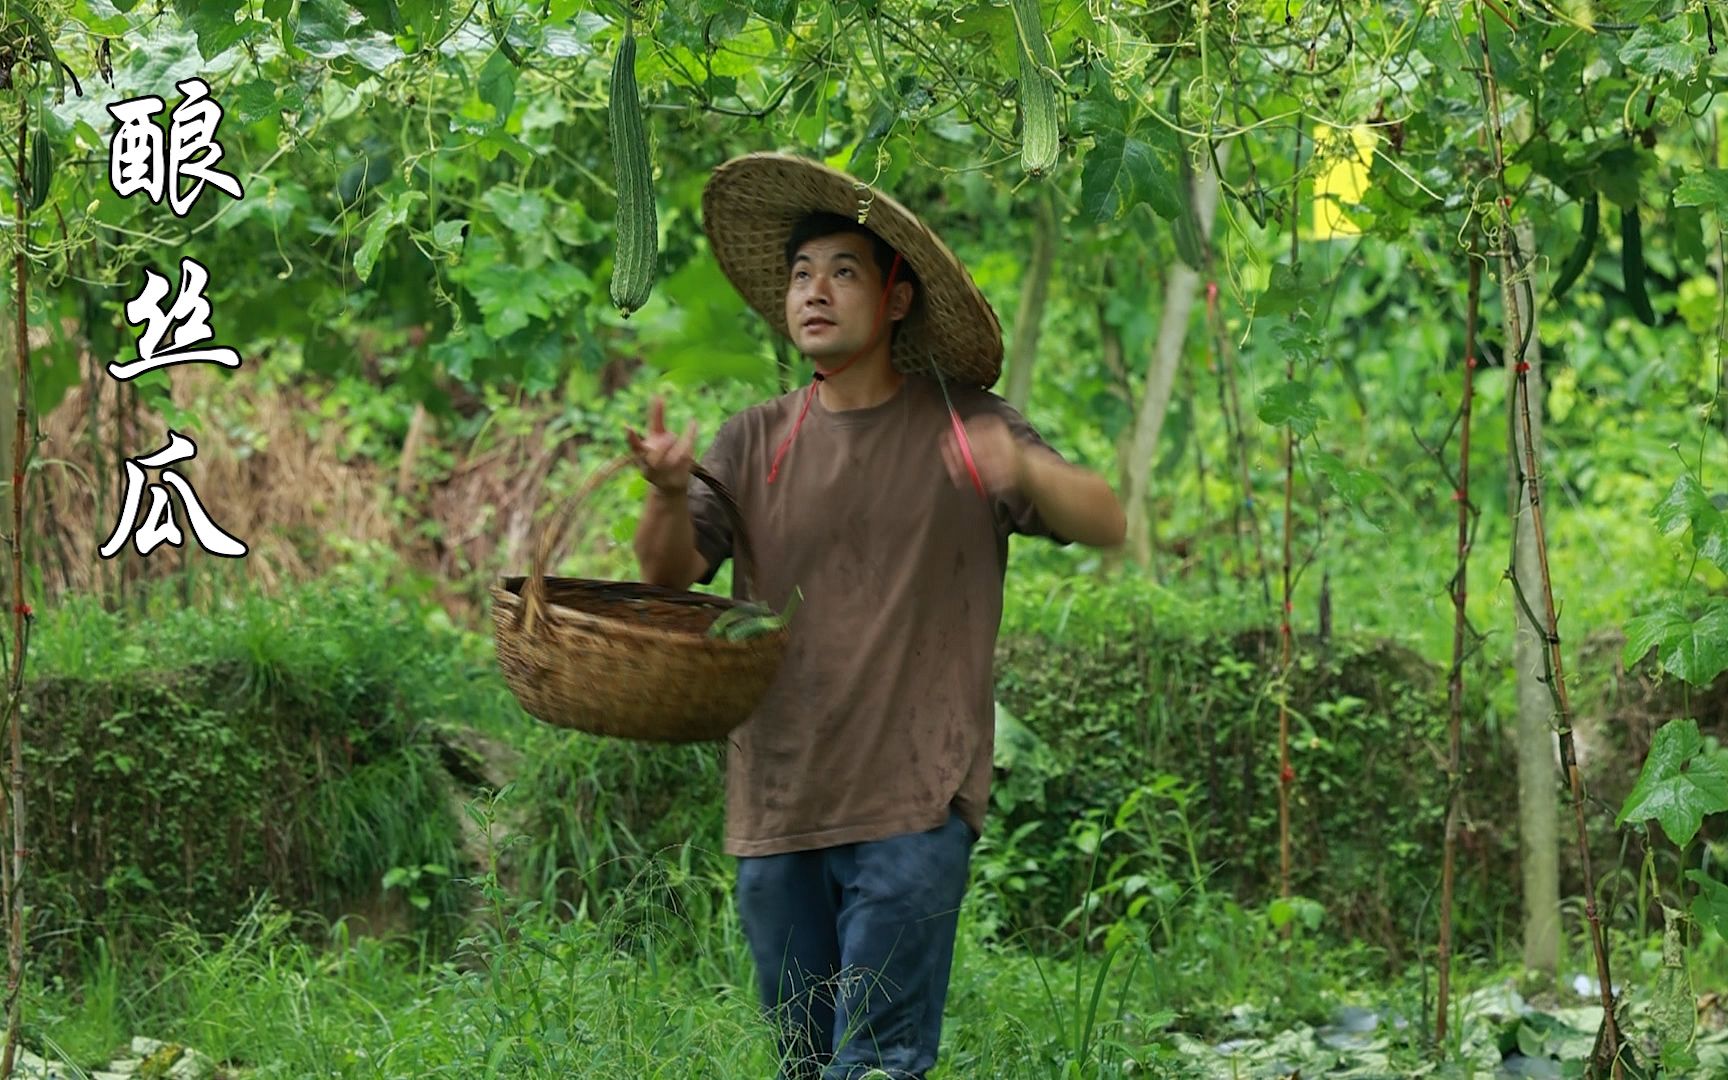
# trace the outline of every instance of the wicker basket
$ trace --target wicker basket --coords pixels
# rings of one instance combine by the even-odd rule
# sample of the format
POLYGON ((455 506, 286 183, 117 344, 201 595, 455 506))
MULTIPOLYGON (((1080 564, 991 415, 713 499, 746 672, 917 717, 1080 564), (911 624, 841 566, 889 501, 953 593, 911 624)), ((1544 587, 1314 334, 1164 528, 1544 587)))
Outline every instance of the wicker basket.
MULTIPOLYGON (((593 734, 656 742, 697 742, 721 739, 749 717, 775 677, 790 638, 786 628, 737 642, 707 637, 706 630, 718 615, 741 601, 638 583, 543 576, 551 531, 542 533, 528 577, 505 577, 491 588, 496 651, 506 682, 526 712, 547 724, 593 734)), ((732 519, 738 568, 746 595, 752 597, 750 548, 735 500, 720 482, 699 467, 692 474, 713 488, 732 519)))

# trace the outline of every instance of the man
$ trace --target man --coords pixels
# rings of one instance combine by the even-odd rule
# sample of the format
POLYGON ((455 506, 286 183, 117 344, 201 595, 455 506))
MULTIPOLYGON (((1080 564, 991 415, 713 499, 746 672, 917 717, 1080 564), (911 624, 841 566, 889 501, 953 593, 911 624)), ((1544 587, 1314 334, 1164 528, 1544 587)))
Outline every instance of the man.
MULTIPOLYGON (((935 1062, 969 853, 982 828, 992 770, 994 653, 1009 537, 1014 532, 1107 548, 1123 541, 1124 512, 1103 478, 1064 462, 1012 408, 987 390, 1001 372, 1000 324, 968 274, 939 239, 898 203, 822 165, 782 155, 753 153, 717 169, 704 195, 704 223, 717 259, 736 287, 817 368, 813 385, 752 407, 726 421, 701 463, 736 499, 753 552, 754 598, 782 609, 796 586, 803 596, 782 668, 758 710, 730 737, 725 851, 738 857, 738 899, 764 1005, 778 1020, 787 1080, 922 1079, 935 1062)), ((666 431, 663 401, 654 400, 646 436, 627 432, 638 466, 651 484, 634 543, 644 581, 678 589, 709 582, 733 549, 731 525, 707 485, 690 483, 696 430, 666 431)))

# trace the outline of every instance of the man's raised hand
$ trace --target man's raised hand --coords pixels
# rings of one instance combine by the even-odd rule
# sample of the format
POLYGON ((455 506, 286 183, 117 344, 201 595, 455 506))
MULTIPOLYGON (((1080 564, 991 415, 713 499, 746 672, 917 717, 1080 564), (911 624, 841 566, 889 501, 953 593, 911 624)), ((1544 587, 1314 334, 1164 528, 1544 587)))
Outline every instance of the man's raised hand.
POLYGON ((626 426, 627 440, 638 468, 652 485, 666 494, 681 494, 687 489, 691 471, 695 465, 694 448, 697 430, 695 419, 691 420, 685 433, 681 436, 667 431, 664 422, 664 399, 657 395, 650 404, 647 437, 626 426))

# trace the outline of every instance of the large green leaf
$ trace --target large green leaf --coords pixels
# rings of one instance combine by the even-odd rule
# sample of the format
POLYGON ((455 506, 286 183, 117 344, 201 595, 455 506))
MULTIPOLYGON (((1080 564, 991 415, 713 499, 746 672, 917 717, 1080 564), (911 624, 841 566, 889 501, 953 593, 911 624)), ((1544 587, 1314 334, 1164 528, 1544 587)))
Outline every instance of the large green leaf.
POLYGON ((1707 753, 1695 719, 1671 720, 1658 731, 1638 779, 1616 819, 1616 824, 1655 819, 1671 841, 1680 846, 1689 843, 1698 831, 1705 816, 1728 809, 1728 773, 1719 754, 1707 753))
POLYGON ((346 50, 344 41, 351 19, 357 23, 362 17, 336 0, 305 0, 300 4, 294 36, 294 44, 313 56, 324 60, 344 55, 346 50))
POLYGON ((37 415, 45 415, 59 405, 69 390, 81 382, 83 374, 80 368, 78 355, 63 339, 48 347, 33 349, 31 353, 30 392, 37 415))
POLYGON ((1699 886, 1699 891, 1691 910, 1692 916, 1701 926, 1715 931, 1718 936, 1728 942, 1728 885, 1711 878, 1702 871, 1693 869, 1686 872, 1685 878, 1699 886))
POLYGON ((1688 18, 1643 23, 1620 49, 1619 59, 1637 74, 1653 77, 1664 76, 1685 80, 1695 75, 1705 57, 1705 43, 1691 38, 1688 18))
POLYGON ((1652 515, 1663 534, 1671 536, 1690 528, 1693 546, 1700 556, 1728 573, 1728 516, 1718 509, 1692 476, 1686 473, 1677 480, 1667 495, 1652 511, 1652 515))
POLYGON ((1144 203, 1165 220, 1173 220, 1182 210, 1177 191, 1176 145, 1172 133, 1160 124, 1131 126, 1127 103, 1117 101, 1110 90, 1100 82, 1076 112, 1076 131, 1093 136, 1095 145, 1083 157, 1081 202, 1083 212, 1099 223, 1118 220, 1139 203, 1144 203))
POLYGON ((492 54, 481 69, 476 89, 479 99, 493 108, 493 123, 502 124, 509 118, 515 102, 516 68, 500 50, 492 54))
POLYGON ((98 0, 94 3, 89 0, 76 0, 70 11, 70 15, 87 29, 101 35, 122 35, 129 29, 129 23, 122 13, 129 11, 135 4, 123 1, 103 3, 98 0))
POLYGON ((1676 187, 1674 197, 1676 206, 1697 206, 1720 212, 1728 208, 1728 170, 1708 168, 1687 174, 1676 187))
POLYGON ((543 231, 549 207, 546 198, 538 191, 519 191, 511 188, 493 187, 482 198, 482 202, 497 215, 500 221, 514 233, 524 236, 537 236, 543 231))
POLYGON ((511 256, 497 237, 472 234, 467 243, 460 261, 452 270, 450 275, 467 289, 484 316, 483 328, 489 337, 499 340, 527 327, 535 319, 551 319, 554 312, 578 309, 592 288, 591 278, 578 267, 553 259, 530 268, 511 256))
POLYGON ((405 55, 390 36, 361 27, 364 17, 357 11, 335 0, 302 0, 298 12, 298 22, 294 34, 294 44, 316 58, 327 61, 346 56, 374 72, 383 72, 405 55))
POLYGON ((1311 309, 1312 299, 1305 286, 1300 268, 1293 270, 1289 264, 1279 263, 1271 267, 1268 285, 1255 304, 1256 316, 1265 316, 1295 313, 1308 313, 1311 309))
POLYGON ((1627 640, 1622 659, 1630 667, 1653 648, 1657 648, 1662 669, 1696 686, 1708 685, 1721 671, 1728 670, 1728 601, 1719 598, 1712 601, 1702 616, 1694 621, 1673 600, 1646 615, 1628 620, 1625 629, 1627 640))
POLYGON ((1313 398, 1310 385, 1300 380, 1290 380, 1273 384, 1260 392, 1258 415, 1263 422, 1276 426, 1289 425, 1299 437, 1305 437, 1313 432, 1318 422, 1325 417, 1324 409, 1313 398))
POLYGON ((1653 509, 1652 515, 1662 533, 1671 536, 1689 527, 1694 527, 1699 521, 1713 515, 1720 517, 1720 513, 1711 503, 1708 497, 1690 474, 1684 474, 1676 481, 1665 498, 1653 509))
POLYGON ((1650 153, 1625 144, 1610 144, 1605 142, 1597 145, 1591 156, 1592 180, 1597 190, 1612 203, 1625 210, 1640 204, 1640 176, 1654 164, 1650 153))
POLYGON ((791 30, 796 19, 798 0, 752 0, 752 7, 756 14, 768 22, 787 32, 791 30))
POLYGON ((1085 157, 1082 172, 1082 208, 1094 221, 1105 222, 1119 218, 1136 204, 1144 202, 1163 218, 1172 220, 1179 211, 1174 181, 1164 161, 1152 144, 1139 138, 1109 135, 1100 137, 1085 157))
POLYGON ((176 5, 187 29, 195 33, 199 53, 206 60, 214 58, 248 37, 267 32, 270 28, 268 23, 249 18, 236 21, 236 16, 245 5, 243 0, 199 0, 195 3, 179 0, 176 5))
POLYGON ((395 0, 349 0, 349 5, 362 14, 367 24, 379 32, 393 34, 403 30, 402 17, 395 0))
POLYGON ((419 191, 403 191, 392 195, 387 204, 373 215, 369 222, 363 242, 354 259, 355 270, 362 281, 368 280, 381 250, 391 231, 405 223, 410 212, 416 204, 427 201, 426 193, 419 191))
POLYGON ((1366 524, 1378 533, 1384 531, 1382 525, 1366 510, 1365 499, 1382 489, 1383 483, 1378 476, 1366 470, 1354 469, 1332 453, 1321 452, 1313 455, 1314 464, 1327 478, 1336 494, 1366 524))
POLYGON ((656 300, 631 320, 637 324, 638 344, 645 359, 671 377, 689 382, 717 382, 731 378, 766 384, 775 370, 759 336, 760 320, 743 302, 712 258, 696 258, 666 280, 666 289, 656 291, 656 300))

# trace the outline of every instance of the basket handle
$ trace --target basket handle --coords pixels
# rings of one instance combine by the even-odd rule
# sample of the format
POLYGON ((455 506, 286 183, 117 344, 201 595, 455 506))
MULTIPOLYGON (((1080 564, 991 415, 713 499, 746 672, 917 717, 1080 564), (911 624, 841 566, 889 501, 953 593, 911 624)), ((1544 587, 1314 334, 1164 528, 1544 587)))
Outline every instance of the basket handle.
MULTIPOLYGON (((519 631, 531 632, 534 627, 544 616, 545 596, 544 576, 553 545, 554 527, 549 521, 539 529, 529 572, 524 581, 521 593, 523 603, 518 612, 516 626, 519 631)), ((630 455, 620 455, 594 470, 576 494, 573 501, 578 506, 600 485, 624 469, 631 461, 630 455)))
POLYGON ((549 523, 540 529, 528 574, 523 583, 521 595, 523 602, 518 614, 517 627, 520 632, 531 635, 544 614, 545 596, 544 574, 552 545, 553 529, 549 523))
MULTIPOLYGON (((544 579, 553 544, 554 530, 550 522, 540 528, 529 570, 520 594, 523 601, 517 617, 517 629, 524 633, 532 633, 536 625, 544 618, 545 596, 544 579)), ((692 467, 692 475, 706 483, 718 498, 732 525, 738 567, 745 599, 754 601, 755 595, 752 586, 753 554, 742 513, 735 498, 726 485, 698 464, 692 467)), ((629 462, 629 457, 621 457, 595 473, 578 497, 578 502, 595 485, 619 471, 629 462)))
POLYGON ((692 467, 692 475, 706 483, 718 498, 729 518, 732 527, 737 565, 742 583, 745 600, 756 600, 752 585, 754 558, 743 516, 735 498, 725 484, 698 464, 692 467))

